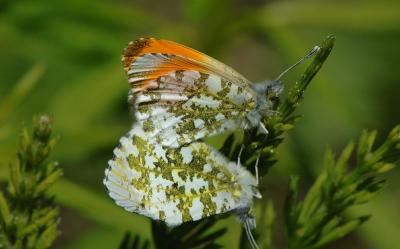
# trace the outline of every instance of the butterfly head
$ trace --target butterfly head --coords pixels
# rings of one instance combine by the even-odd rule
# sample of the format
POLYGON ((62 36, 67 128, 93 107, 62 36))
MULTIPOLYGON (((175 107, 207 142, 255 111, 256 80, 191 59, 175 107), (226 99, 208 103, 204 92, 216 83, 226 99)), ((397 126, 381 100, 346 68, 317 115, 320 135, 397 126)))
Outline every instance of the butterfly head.
POLYGON ((257 110, 261 115, 262 116, 267 117, 265 116, 270 116, 273 111, 278 103, 279 103, 280 96, 283 91, 283 84, 279 81, 273 81, 267 80, 269 81, 260 82, 262 83, 253 84, 253 89, 256 92, 257 110))
POLYGON ((311 50, 302 58, 291 66, 285 70, 274 80, 270 81, 266 81, 256 84, 251 85, 253 89, 256 93, 257 97, 257 109, 261 116, 265 117, 271 115, 274 111, 279 103, 279 98, 283 90, 283 85, 281 80, 286 73, 290 71, 297 66, 301 64, 308 59, 320 51, 321 48, 318 46, 316 46, 311 50))

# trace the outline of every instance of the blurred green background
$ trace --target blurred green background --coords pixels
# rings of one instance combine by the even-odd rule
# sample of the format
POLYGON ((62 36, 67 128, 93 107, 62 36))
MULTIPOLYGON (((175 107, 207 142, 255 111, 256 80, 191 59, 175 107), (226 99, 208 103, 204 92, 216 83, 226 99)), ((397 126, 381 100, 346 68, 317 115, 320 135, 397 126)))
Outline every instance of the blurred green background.
MULTIPOLYGON (((66 175, 53 189, 62 208, 61 234, 54 248, 60 249, 79 248, 116 248, 126 229, 149 238, 149 220, 118 208, 107 195, 102 183, 104 170, 118 140, 131 126, 132 120, 127 102, 128 84, 120 63, 121 51, 129 41, 142 37, 154 37, 172 40, 200 50, 232 66, 252 81, 272 79, 330 34, 336 34, 337 43, 330 57, 307 91, 299 113, 305 115, 279 149, 279 162, 268 174, 268 187, 264 197, 274 200, 278 215, 275 238, 278 246, 284 246, 284 235, 281 226, 281 210, 289 175, 298 174, 305 189, 309 186, 320 169, 323 153, 328 144, 338 151, 349 140, 357 137, 363 128, 378 129, 382 138, 389 129, 400 122, 399 108, 400 104, 400 2, 396 0, 339 1, 327 0, 322 1, 220 0, 167 1, 89 0, 0 0, 0 180, 5 181, 8 161, 14 156, 18 145, 19 132, 24 123, 29 124, 33 114, 40 111, 51 113, 55 121, 55 133, 61 137, 53 157, 60 161, 66 175)), ((389 175, 386 189, 371 203, 348 213, 373 213, 373 218, 354 233, 326 248, 394 249, 400 242, 400 169, 389 175)), ((239 239, 240 226, 233 217, 221 222, 221 226, 231 223, 228 233, 220 242, 228 248, 235 248, 239 239)), ((305 67, 301 66, 287 75, 285 83, 292 84, 305 67)))

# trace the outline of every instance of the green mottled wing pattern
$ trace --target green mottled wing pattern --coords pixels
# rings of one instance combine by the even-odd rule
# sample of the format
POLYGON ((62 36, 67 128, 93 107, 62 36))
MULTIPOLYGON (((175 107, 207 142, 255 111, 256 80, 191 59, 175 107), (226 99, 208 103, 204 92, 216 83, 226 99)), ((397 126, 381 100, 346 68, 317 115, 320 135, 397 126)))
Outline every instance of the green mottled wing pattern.
POLYGON ((154 87, 149 88, 145 91, 136 94, 134 103, 135 115, 139 123, 141 123, 144 129, 154 141, 166 146, 175 148, 207 136, 211 136, 229 130, 239 127, 250 127, 246 118, 249 112, 256 109, 256 103, 252 93, 248 88, 239 86, 216 75, 201 73, 194 71, 173 71, 165 75, 161 76, 155 80, 154 87))
POLYGON ((127 136, 121 138, 120 144, 114 151, 114 158, 110 160, 104 181, 110 195, 118 205, 129 211, 134 212, 159 220, 163 220, 169 225, 173 226, 189 221, 193 221, 216 214, 250 207, 254 196, 260 197, 256 187, 256 180, 247 170, 233 162, 230 162, 216 150, 202 142, 195 142, 177 149, 169 148, 156 143, 150 143, 140 124, 136 124, 127 136))

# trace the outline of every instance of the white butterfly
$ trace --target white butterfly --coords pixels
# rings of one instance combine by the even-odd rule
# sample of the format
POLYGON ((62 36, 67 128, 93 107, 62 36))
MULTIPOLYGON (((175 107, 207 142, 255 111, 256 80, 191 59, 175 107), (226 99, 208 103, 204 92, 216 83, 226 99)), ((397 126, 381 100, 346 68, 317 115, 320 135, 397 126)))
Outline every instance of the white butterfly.
MULTIPOLYGON (((259 126, 264 133, 268 133, 261 121, 262 117, 268 117, 271 113, 272 102, 271 97, 279 96, 283 88, 278 82, 280 77, 275 81, 270 81, 255 85, 231 68, 216 60, 202 53, 182 45, 169 41, 152 38, 142 38, 130 43, 124 51, 122 58, 124 68, 128 75, 130 86, 130 97, 136 118, 150 137, 148 138, 166 146, 176 148, 202 138, 240 127, 246 129, 259 126)), ((303 60, 318 50, 316 46, 303 60)))
POLYGON ((109 161, 109 166, 105 173, 104 183, 108 190, 110 196, 120 206, 131 212, 135 212, 149 217, 156 220, 161 220, 172 226, 180 225, 184 222, 199 220, 206 217, 231 211, 236 213, 243 222, 248 232, 255 226, 255 220, 250 214, 254 197, 261 198, 257 185, 256 179, 244 168, 234 162, 230 162, 216 150, 203 142, 194 142, 176 149, 167 147, 147 141, 148 135, 142 128, 140 124, 136 124, 128 134, 120 139, 120 145, 114 149, 114 158, 109 161))

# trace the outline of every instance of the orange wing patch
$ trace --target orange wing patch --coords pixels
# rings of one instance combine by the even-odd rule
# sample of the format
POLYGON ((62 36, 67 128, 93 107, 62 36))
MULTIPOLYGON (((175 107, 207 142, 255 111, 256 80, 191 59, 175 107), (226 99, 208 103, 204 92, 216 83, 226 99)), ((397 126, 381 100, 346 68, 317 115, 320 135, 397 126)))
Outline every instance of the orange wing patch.
POLYGON ((231 68, 220 62, 198 51, 174 42, 152 38, 142 38, 129 43, 122 56, 122 62, 124 69, 128 75, 132 93, 146 91, 153 86, 152 81, 156 80, 161 76, 168 74, 175 71, 195 71, 210 75, 216 75, 251 92, 253 91, 249 87, 250 82, 241 75, 231 68))
MULTIPOLYGON (((124 51, 122 59, 124 68, 126 72, 128 72, 132 63, 139 57, 145 54, 157 53, 166 54, 170 54, 185 57, 197 61, 201 62, 207 60, 207 56, 200 52, 189 48, 183 45, 179 44, 169 41, 152 38, 141 38, 128 44, 128 47, 124 51)), ((174 68, 174 70, 185 69, 205 71, 205 68, 196 67, 196 65, 170 60, 172 61, 166 61, 161 67, 165 68, 170 66, 174 68)))

